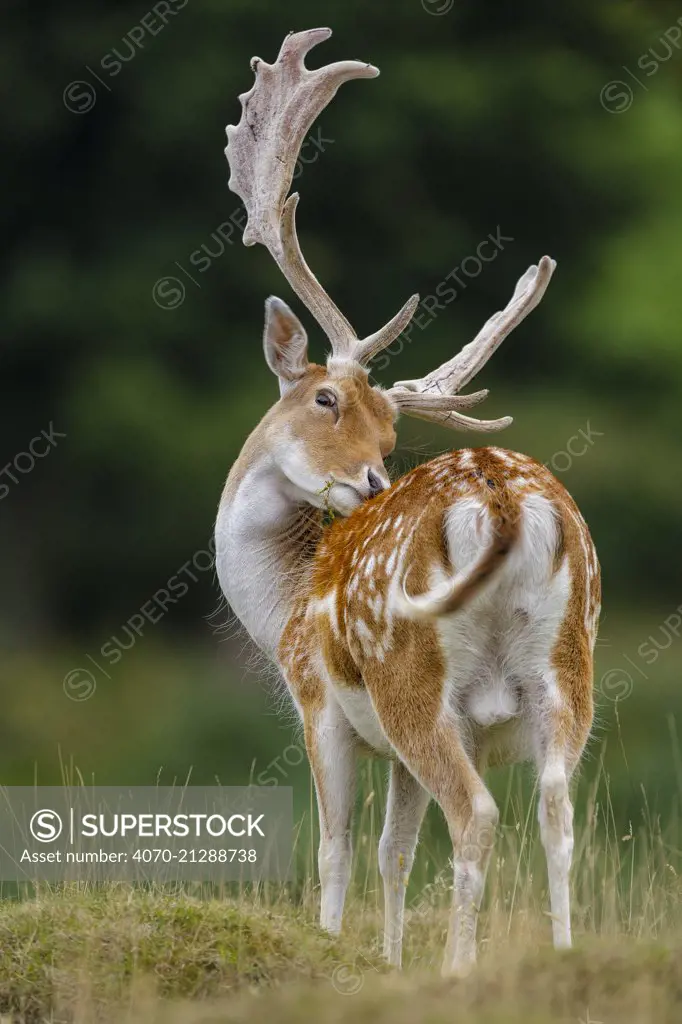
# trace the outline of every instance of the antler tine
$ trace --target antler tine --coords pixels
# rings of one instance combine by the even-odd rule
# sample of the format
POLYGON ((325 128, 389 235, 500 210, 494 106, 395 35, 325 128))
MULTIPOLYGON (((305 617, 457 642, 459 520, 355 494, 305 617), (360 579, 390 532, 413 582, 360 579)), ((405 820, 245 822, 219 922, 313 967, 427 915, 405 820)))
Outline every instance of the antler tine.
POLYGON ((296 32, 291 31, 286 35, 280 47, 277 59, 293 59, 300 62, 300 66, 304 67, 303 61, 308 52, 321 42, 326 41, 332 34, 332 30, 328 26, 296 32))
POLYGON ((518 281, 512 297, 505 309, 494 314, 471 342, 464 346, 456 356, 423 378, 397 382, 387 393, 399 410, 408 415, 436 421, 448 426, 487 431, 502 429, 512 422, 510 417, 489 421, 479 420, 458 414, 457 409, 470 407, 472 397, 479 401, 480 391, 474 397, 457 394, 482 368, 509 333, 538 305, 546 290, 556 265, 550 257, 544 256, 538 265, 532 265, 518 281))
POLYGON ((398 411, 414 417, 434 422, 457 429, 490 432, 506 428, 512 421, 511 416, 493 420, 482 420, 464 415, 459 410, 477 405, 487 397, 489 392, 485 390, 468 395, 456 396, 441 395, 433 393, 421 393, 417 401, 415 393, 405 390, 391 389, 388 393, 398 411))
POLYGON ((302 143, 312 124, 343 83, 354 78, 374 78, 380 73, 374 66, 357 61, 340 61, 312 71, 305 67, 304 58, 311 49, 331 35, 331 29, 322 28, 289 34, 283 42, 276 61, 271 65, 255 56, 250 63, 256 77, 252 89, 241 95, 242 115, 239 124, 227 126, 228 145, 225 151, 231 171, 229 186, 243 201, 248 215, 243 237, 244 244, 251 245, 258 242, 266 246, 296 293, 308 307, 328 336, 334 351, 347 355, 357 339, 350 324, 333 302, 304 260, 296 235, 295 212, 297 198, 292 197, 285 205, 302 143))
POLYGON ((285 203, 282 214, 281 229, 282 255, 275 258, 282 271, 296 293, 310 311, 329 339, 334 352, 343 353, 351 347, 356 336, 353 327, 326 292, 307 264, 301 250, 297 235, 295 218, 299 197, 299 193, 293 193, 285 203))
POLYGON ((295 292, 308 308, 327 335, 335 356, 366 363, 404 330, 416 307, 418 298, 414 296, 388 324, 363 341, 359 341, 351 325, 332 300, 304 260, 297 237, 295 216, 298 194, 287 197, 302 143, 314 121, 344 82, 357 78, 374 78, 380 73, 376 67, 357 61, 339 61, 311 71, 305 67, 304 58, 313 47, 331 36, 331 29, 319 28, 289 34, 282 43, 277 59, 272 65, 255 56, 250 63, 256 77, 252 89, 241 95, 242 115, 239 124, 226 127, 228 143, 225 151, 231 171, 229 186, 243 200, 247 213, 247 222, 243 236, 244 245, 260 243, 266 246, 295 292))
POLYGON ((396 315, 382 328, 355 345, 355 359, 364 364, 370 362, 372 358, 396 339, 406 327, 412 318, 419 302, 419 294, 414 294, 410 298, 396 315))

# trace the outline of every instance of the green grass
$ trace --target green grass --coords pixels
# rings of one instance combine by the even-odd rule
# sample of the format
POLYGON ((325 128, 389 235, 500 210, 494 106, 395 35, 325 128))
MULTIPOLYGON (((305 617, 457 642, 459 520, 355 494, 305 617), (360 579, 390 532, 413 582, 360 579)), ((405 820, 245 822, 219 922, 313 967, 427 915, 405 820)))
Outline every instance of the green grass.
MULTIPOLYGON (((640 941, 583 935, 576 950, 559 955, 539 938, 499 942, 499 936, 488 936, 478 969, 465 980, 442 980, 432 968, 414 965, 400 975, 383 966, 372 950, 378 921, 358 899, 350 904, 345 936, 334 941, 318 930, 304 908, 291 906, 282 896, 269 908, 250 898, 237 901, 199 900, 184 894, 145 893, 112 886, 102 892, 66 890, 18 903, 6 903, 0 912, 0 1019, 17 1022, 169 1022, 270 1021, 326 1020, 399 1024, 403 1021, 462 1021, 468 1024, 597 1020, 610 1024, 678 1021, 682 996, 682 948, 676 941, 640 941)), ((412 937, 423 951, 438 954, 445 916, 437 909, 426 927, 412 937)))
POLYGON ((185 894, 149 893, 122 886, 110 886, 100 891, 71 887, 30 900, 4 904, 0 912, 0 1013, 18 1015, 21 1021, 75 1020, 87 1005, 93 1018, 117 1013, 141 987, 161 999, 183 998, 197 1000, 213 999, 240 989, 274 985, 291 979, 312 980, 331 974, 336 963, 355 955, 350 945, 332 941, 309 922, 302 913, 281 901, 269 909, 253 903, 195 899, 185 894))
POLYGON ((384 797, 379 768, 367 763, 356 833, 353 879, 341 938, 331 939, 316 926, 318 894, 311 865, 315 855, 308 827, 301 830, 299 882, 202 893, 200 887, 171 890, 82 884, 40 889, 28 898, 0 902, 0 1024, 113 1024, 153 1022, 192 1024, 262 1020, 289 1022, 327 1020, 357 1024, 457 1021, 466 1024, 540 1024, 587 1021, 611 1024, 679 1021, 682 1014, 682 889, 676 815, 670 815, 664 829, 653 815, 625 833, 616 825, 605 779, 589 782, 577 835, 573 873, 573 918, 577 948, 560 956, 551 949, 545 867, 535 825, 535 806, 511 786, 503 808, 503 822, 493 855, 479 931, 481 956, 477 970, 464 981, 444 981, 439 977, 451 892, 449 871, 427 833, 421 846, 408 900, 403 974, 388 969, 379 956, 382 922, 382 894, 375 853, 384 797))
MULTIPOLYGON (((316 927, 318 898, 310 810, 300 824, 296 883, 216 895, 198 889, 145 891, 128 886, 44 888, 22 900, 0 899, 0 1024, 167 1024, 204 1024, 233 1021, 389 1023, 540 1024, 587 1021, 615 1024, 682 1021, 682 763, 673 716, 680 703, 675 650, 663 652, 645 681, 626 659, 655 628, 654 616, 627 629, 611 623, 598 674, 625 665, 636 680, 630 697, 615 704, 602 698, 598 724, 576 787, 576 843, 572 883, 575 951, 558 956, 551 948, 544 860, 537 836, 532 774, 521 769, 492 773, 490 781, 502 814, 480 925, 480 964, 466 981, 442 981, 439 975, 451 893, 447 837, 438 809, 429 812, 409 890, 403 974, 388 970, 379 957, 383 902, 376 855, 385 799, 385 765, 366 762, 355 822, 353 881, 341 938, 333 941, 316 927)), ((67 701, 61 688, 62 670, 25 671, 21 686, 9 687, 6 714, 16 781, 31 778, 37 728, 45 733, 39 747, 69 738, 64 761, 46 774, 41 760, 40 781, 78 783, 71 762, 72 750, 89 782, 154 781, 162 750, 181 750, 177 764, 167 765, 161 781, 187 778, 186 763, 200 765, 191 782, 214 781, 209 767, 226 757, 224 779, 246 782, 263 770, 296 789, 298 816, 313 802, 305 760, 282 755, 295 740, 274 714, 264 718, 231 691, 226 699, 222 670, 199 676, 206 701, 197 703, 195 661, 168 660, 165 664, 132 651, 119 687, 101 685, 90 702, 67 701), (163 677, 166 699, 158 710, 158 679, 163 677), (202 708, 202 722, 193 718, 187 701, 202 708), (112 724, 105 737, 100 730, 102 715, 112 724)))

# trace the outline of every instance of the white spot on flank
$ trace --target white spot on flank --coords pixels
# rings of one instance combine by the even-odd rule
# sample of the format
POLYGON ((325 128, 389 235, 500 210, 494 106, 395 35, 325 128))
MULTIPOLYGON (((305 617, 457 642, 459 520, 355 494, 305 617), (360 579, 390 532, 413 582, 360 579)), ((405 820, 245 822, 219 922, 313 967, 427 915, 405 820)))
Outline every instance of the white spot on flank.
POLYGON ((359 636, 367 640, 372 641, 375 637, 363 619, 357 617, 355 624, 356 631, 359 636))
POLYGON ((509 467, 515 466, 515 462, 509 455, 506 451, 495 447, 491 448, 491 450, 496 456, 502 462, 509 467))
POLYGON ((339 633, 339 627, 337 618, 336 597, 336 590, 334 589, 327 593, 323 598, 312 600, 306 610, 306 619, 312 615, 325 614, 328 616, 334 634, 338 639, 339 633))
POLYGON ((364 620, 358 617, 355 621, 355 630, 363 652, 366 657, 371 657, 373 653, 374 636, 364 620))
POLYGON ((366 577, 370 577, 374 571, 376 560, 374 554, 371 554, 367 560, 366 568, 364 573, 366 577))
POLYGON ((389 576, 393 574, 396 566, 398 554, 398 550, 396 547, 391 553, 386 564, 386 571, 389 576))

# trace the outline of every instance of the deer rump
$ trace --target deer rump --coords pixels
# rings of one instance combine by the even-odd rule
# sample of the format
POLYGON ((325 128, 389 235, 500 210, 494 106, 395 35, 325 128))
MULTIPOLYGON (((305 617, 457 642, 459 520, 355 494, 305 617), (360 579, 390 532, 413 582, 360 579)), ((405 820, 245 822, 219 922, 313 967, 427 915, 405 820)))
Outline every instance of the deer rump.
MULTIPOLYGON (((502 528, 485 504, 475 497, 462 498, 444 513, 444 531, 451 572, 439 566, 432 569, 429 592, 408 598, 409 560, 401 589, 393 592, 394 613, 418 622, 430 621, 435 627, 444 657, 443 710, 457 718, 462 728, 471 729, 476 747, 495 763, 528 758, 532 753, 532 720, 545 702, 553 650, 565 615, 571 589, 568 560, 560 556, 562 545, 561 514, 554 503, 542 494, 530 494, 520 503, 517 515, 502 528)), ((385 753, 391 751, 366 689, 350 689, 337 680, 336 695, 354 729, 372 749, 385 753)))
POLYGON ((469 589, 472 595, 456 612, 439 618, 436 625, 446 657, 445 700, 454 713, 467 715, 478 727, 487 728, 525 717, 524 712, 531 713, 540 703, 539 687, 544 686, 557 635, 563 621, 570 592, 570 582, 567 562, 557 567, 557 553, 561 540, 561 524, 554 504, 542 495, 529 495, 522 504, 516 530, 508 547, 495 536, 495 526, 484 508, 471 499, 460 502, 446 514, 446 538, 452 564, 462 568, 457 577, 470 578, 495 555, 493 570, 469 589))

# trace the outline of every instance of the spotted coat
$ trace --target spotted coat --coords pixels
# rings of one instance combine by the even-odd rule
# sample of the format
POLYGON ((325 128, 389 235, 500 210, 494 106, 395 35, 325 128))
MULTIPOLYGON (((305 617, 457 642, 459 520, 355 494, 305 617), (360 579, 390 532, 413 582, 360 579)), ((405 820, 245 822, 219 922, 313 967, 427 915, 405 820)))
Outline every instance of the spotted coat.
POLYGON ((309 585, 298 601, 280 641, 279 658, 292 693, 302 710, 323 706, 327 679, 350 691, 368 689, 385 715, 398 714, 404 721, 414 715, 435 722, 442 706, 445 660, 436 623, 412 621, 395 612, 395 598, 406 580, 411 593, 427 591, 435 570, 450 576, 460 568, 450 562, 444 527, 446 516, 460 503, 468 501, 505 524, 517 524, 522 517, 523 504, 530 495, 539 495, 550 501, 557 524, 553 573, 568 565, 571 587, 566 613, 553 649, 553 661, 562 695, 563 731, 575 737, 576 754, 582 749, 592 721, 592 656, 600 607, 600 569, 587 525, 571 496, 546 467, 526 455, 493 447, 451 451, 413 469, 386 491, 359 507, 349 518, 335 520, 324 533, 317 550, 309 585))

